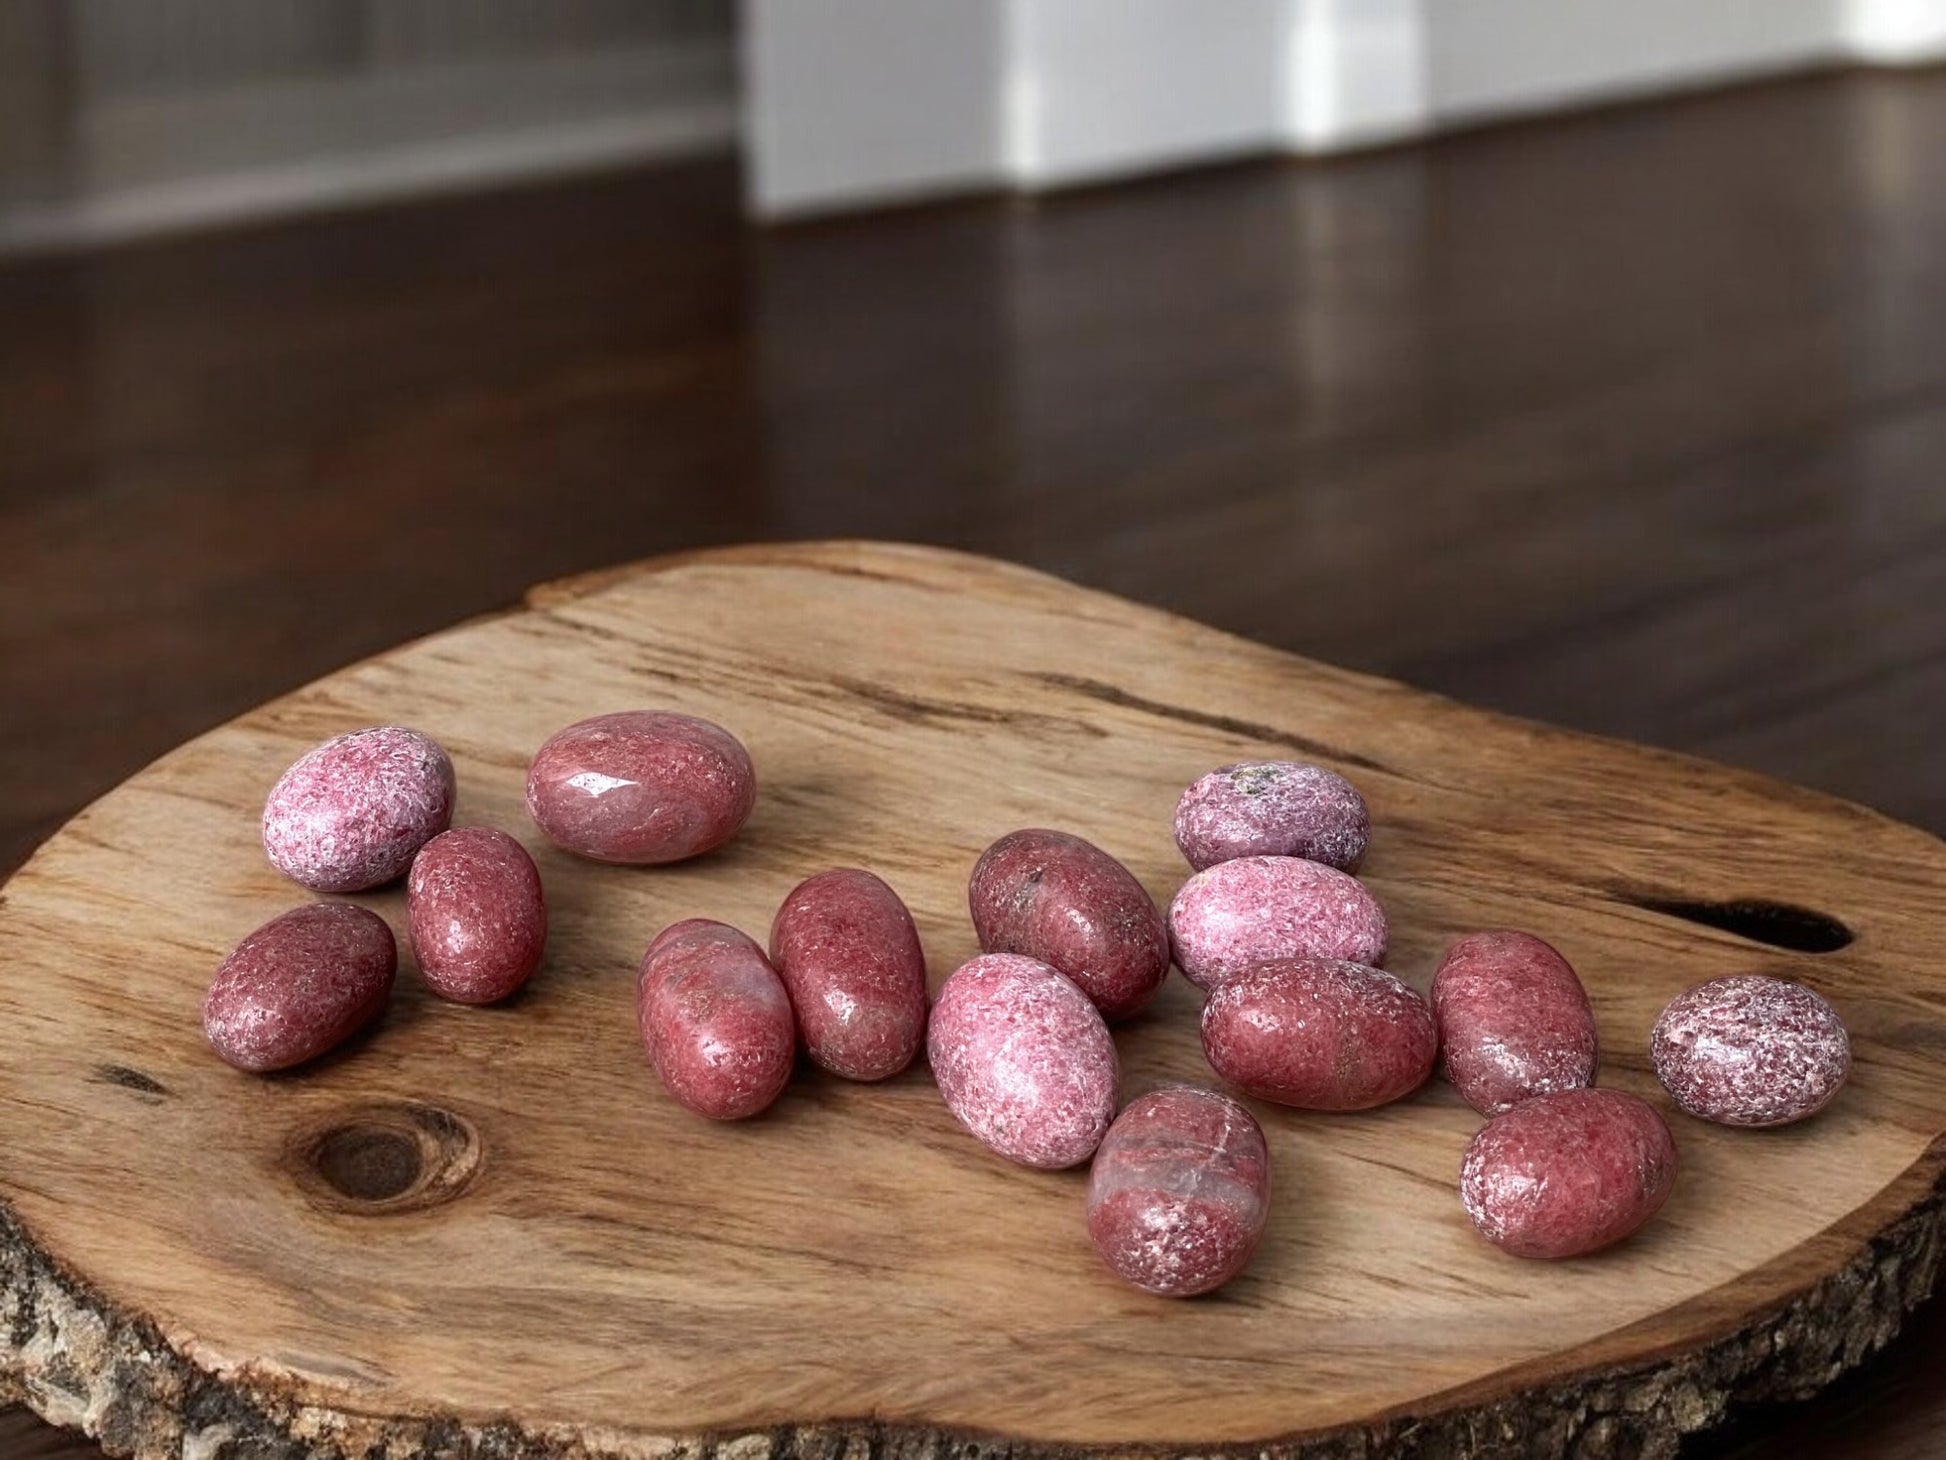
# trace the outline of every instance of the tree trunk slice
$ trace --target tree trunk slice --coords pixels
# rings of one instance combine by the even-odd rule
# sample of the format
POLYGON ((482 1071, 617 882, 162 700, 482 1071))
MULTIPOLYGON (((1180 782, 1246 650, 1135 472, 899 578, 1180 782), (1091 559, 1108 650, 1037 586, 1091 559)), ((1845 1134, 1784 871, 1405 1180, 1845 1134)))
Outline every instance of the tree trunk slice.
MULTIPOLYGON (((1302 1456, 1662 1455, 1737 1399, 1808 1393, 1888 1339, 1935 1278, 1946 1117, 1946 846, 1873 813, 1754 775, 1490 715, 1393 684, 1318 665, 1014 567, 927 549, 838 544, 699 553, 534 590, 525 609, 457 628, 334 675, 180 748, 75 818, 0 893, 1 1392, 121 1453, 149 1456, 974 1456, 1180 1450, 1302 1456), (911 902, 936 983, 974 950, 963 882, 987 842, 1024 824, 1066 827, 1112 850, 1165 902, 1187 873, 1170 840, 1174 798, 1202 770, 1254 755, 1314 758, 1349 773, 1370 798, 1376 827, 1366 878, 1394 916, 1393 968, 1422 987, 1447 940, 1483 926, 1527 927, 1558 943, 1591 987, 1604 1044, 1603 1081, 1667 1105, 1646 1066, 1647 1031, 1666 998, 1703 978, 1758 968, 1805 979, 1840 1006, 1856 1041, 1853 1082, 1830 1111, 1795 1129, 1739 1133, 1671 1114, 1685 1169, 1661 1217, 1621 1249, 1560 1265, 1509 1259, 1473 1234, 1456 1198, 1457 1163, 1479 1120, 1440 1082, 1401 1105, 1353 1117, 1264 1109, 1278 1185, 1271 1229, 1251 1270, 1215 1298, 1175 1304, 1124 1288, 1093 1256, 1080 1217, 1083 1175, 1011 1168, 956 1128, 922 1068, 873 1088, 803 1073, 768 1117, 721 1127, 678 1110, 644 1067, 633 1025, 633 970, 651 935, 681 916, 721 917, 761 938, 784 892, 810 871, 848 863, 877 869, 911 902), (197 1016, 209 973, 241 934, 306 897, 265 865, 256 834, 263 794, 289 760, 330 734, 381 721, 412 724, 446 743, 460 771, 460 821, 507 827, 537 853, 555 926, 543 973, 512 1007, 470 1010, 431 999, 408 967, 379 1029, 307 1071, 261 1080, 225 1068, 203 1046, 197 1016), (759 810, 730 849, 671 869, 597 867, 546 848, 521 806, 525 760, 552 730, 591 713, 650 704, 711 716, 745 739, 760 770, 759 810)), ((1205 1080, 1191 987, 1174 978, 1153 1015, 1119 1032, 1129 1094, 1165 1079, 1205 1080)), ((400 890, 357 898, 402 926, 400 890)))

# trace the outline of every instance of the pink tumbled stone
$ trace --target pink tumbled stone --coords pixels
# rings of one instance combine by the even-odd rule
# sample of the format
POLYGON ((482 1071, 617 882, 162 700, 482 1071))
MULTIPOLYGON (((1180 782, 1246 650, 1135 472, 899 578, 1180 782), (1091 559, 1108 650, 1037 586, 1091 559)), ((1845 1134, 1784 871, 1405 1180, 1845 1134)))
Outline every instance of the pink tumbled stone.
POLYGON ((731 1120, 756 1115, 774 1102, 789 1081, 795 1059, 798 1035, 785 987, 757 944, 737 929, 709 920, 691 919, 669 926, 652 942, 643 959, 638 980, 638 1026, 648 1057, 666 1089, 683 1107, 710 1119, 731 1120))
POLYGON ((1334 868, 1299 858, 1255 855, 1223 862, 1192 876, 1177 893, 1167 921, 1176 963, 1191 981, 1207 989, 1226 978, 1263 962, 1295 957, 1327 958, 1374 966, 1383 961, 1387 950, 1387 918, 1382 908, 1358 880, 1334 868))
POLYGON ((982 951, 1020 954, 1047 963, 1074 981, 1112 1023, 1129 1018, 1148 1006, 1168 974, 1171 956, 1165 919, 1139 880, 1107 852, 1079 837, 1059 831, 1032 829, 1014 832, 993 843, 978 860, 969 880, 969 910, 982 951))
POLYGON ((1197 870, 1245 856, 1294 856, 1327 865, 1349 873, 1356 872, 1364 859, 1370 832, 1369 812, 1361 795, 1344 777, 1317 765, 1283 761, 1251 761, 1228 766, 1203 776, 1186 790, 1175 809, 1175 839, 1186 860, 1197 870))
POLYGON ((663 711, 627 711, 598 716, 567 727, 546 741, 530 763, 526 792, 528 811, 550 839, 563 849, 601 862, 656 865, 686 859, 717 849, 735 835, 753 810, 756 792, 755 770, 744 746, 724 728, 695 716, 663 711))
POLYGON ((379 886, 404 874, 419 848, 450 825, 455 795, 454 767, 442 747, 419 731, 386 725, 339 736, 313 749, 285 771, 268 796, 262 818, 262 842, 268 858, 279 871, 305 887, 322 892, 347 893, 379 886))
POLYGON ((1581 1089, 1537 1096, 1492 1119, 1474 1136, 1461 1165, 1461 1196, 1468 1218, 1485 1238, 1516 1257, 1543 1259, 1569 1258, 1597 1251, 1632 1235, 1659 1211, 1673 1188, 1679 1164, 1673 1136, 1655 1109, 1635 1096, 1616 1090, 1581 1089))
POLYGON ((926 1046, 934 1075, 949 1111, 978 1139, 1005 1158, 1033 1167, 1058 1170, 1086 1160, 1096 1149, 1116 1113, 1120 1074, 1116 1049, 1101 1014, 1075 984, 1050 966, 1022 955, 990 954, 973 958, 948 978, 934 1003, 926 1046))
POLYGON ((430 840, 414 860, 407 885, 408 937, 425 982, 438 996, 461 1003, 485 1004, 510 996, 527 982, 542 958, 547 932, 547 913, 539 872, 525 848, 507 833, 488 827, 465 827, 446 832, 430 840))
POLYGON ((1766 1127, 1801 1121, 1826 1107, 1845 1083, 1850 1069, 1849 1035, 1841 1018, 1827 1001, 1804 985, 1765 975, 1736 975, 1712 980, 1680 994, 1665 1007, 1652 1029, 1651 1056, 1659 1080, 1685 1111, 1704 1119, 1735 1126, 1766 1127))
POLYGON ((396 944, 385 920, 360 906, 338 903, 319 903, 293 909, 262 925, 239 943, 217 969, 204 1002, 203 1025, 209 1044, 227 1063, 250 1072, 268 1072, 301 1064, 337 1046, 375 1019, 385 1006, 396 970, 396 944))
POLYGON ((870 872, 845 867, 814 875, 794 888, 776 914, 770 936, 770 958, 789 995, 805 1050, 817 1066, 847 1079, 877 1081, 899 1073, 910 1064, 922 1044, 927 1016, 926 964, 918 934, 906 906, 890 886, 870 872))
POLYGON ((1243 1270, 1256 1249, 1268 1219, 1271 1179, 1268 1147, 1258 1122, 1240 1103, 1211 1089, 1171 1085, 1135 1099, 1116 1118, 1093 1158, 1087 1201, 1087 1226, 1097 1250, 1116 1273, 1135 1286, 1162 1296, 1185 1297, 1215 1290, 1243 1270))
POLYGON ((1211 991, 1201 1016, 1202 1044, 1211 1066, 1230 1083, 1258 1098, 1312 1110, 1357 1111, 1388 1103, 1416 1091, 1430 1076, 1438 1041, 1430 1007, 1416 991, 1389 973, 1353 963, 1319 958, 1294 958, 1260 965, 1220 982, 1211 991))
POLYGON ((1502 930, 1470 934, 1451 945, 1432 981, 1432 997, 1446 1076, 1464 1099, 1480 1113, 1493 1116, 1532 1096, 1593 1085, 1599 1059, 1594 1015, 1586 991, 1566 959, 1546 941, 1525 932, 1502 930))

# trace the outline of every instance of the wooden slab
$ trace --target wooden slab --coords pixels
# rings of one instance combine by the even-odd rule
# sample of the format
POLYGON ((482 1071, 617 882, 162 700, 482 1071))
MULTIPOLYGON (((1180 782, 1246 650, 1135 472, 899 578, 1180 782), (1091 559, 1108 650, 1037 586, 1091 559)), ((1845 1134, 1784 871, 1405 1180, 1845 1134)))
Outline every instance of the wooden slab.
MULTIPOLYGON (((1934 1278, 1946 1102, 1946 847, 1861 808, 1686 758, 1526 725, 1280 653, 1016 568, 925 549, 835 544, 704 553, 536 590, 527 609, 457 628, 342 672, 182 747, 73 820, 0 893, 2 1389, 128 1453, 551 1455, 937 1453, 1244 1448, 1284 1454, 1662 1453, 1738 1395, 1808 1391, 1885 1339, 1934 1278), (1592 988, 1610 1084, 1662 1100, 1644 1061, 1652 1017, 1678 988, 1732 970, 1789 972, 1833 997, 1857 1041, 1854 1082, 1828 1113, 1798 1129, 1740 1134, 1672 1115, 1685 1170, 1661 1219, 1621 1250, 1556 1266, 1505 1258, 1471 1233, 1454 1185, 1476 1118, 1440 1083, 1402 1105, 1355 1117, 1263 1110, 1278 1176, 1273 1226, 1251 1271, 1216 1298, 1173 1304, 1126 1289, 1095 1260, 1081 1224, 1082 1176, 1010 1168, 955 1127, 922 1068, 879 1088, 802 1075, 769 1117, 728 1128, 684 1115, 654 1085, 633 1032, 633 969, 650 935, 673 918, 717 916, 759 935, 796 879, 837 863, 875 867, 911 901, 937 982, 973 950, 962 886, 980 848, 1021 824, 1065 826, 1113 850, 1165 902, 1185 875, 1169 831, 1178 791, 1205 768, 1248 755, 1312 756, 1351 774, 1371 800, 1376 830, 1366 877, 1394 916, 1393 969, 1423 987, 1445 942, 1468 929, 1519 925, 1557 941, 1592 988), (208 973, 237 937, 302 897, 266 867, 256 837, 262 795, 285 763, 330 733, 397 720, 440 737, 460 768, 460 820, 505 826, 537 852, 556 926, 544 973, 513 1007, 471 1010, 429 999, 408 970, 381 1028, 316 1069, 268 1080, 235 1073, 205 1051, 197 1015, 208 973), (595 867, 545 848, 520 805, 526 757, 551 730, 590 713, 649 704, 710 715, 745 738, 761 771, 759 811, 726 853, 667 870, 595 867)), ((1192 988, 1175 978, 1153 1015, 1119 1034, 1131 1094, 1165 1078, 1203 1078, 1192 988)), ((400 924, 397 890, 360 899, 400 924)))

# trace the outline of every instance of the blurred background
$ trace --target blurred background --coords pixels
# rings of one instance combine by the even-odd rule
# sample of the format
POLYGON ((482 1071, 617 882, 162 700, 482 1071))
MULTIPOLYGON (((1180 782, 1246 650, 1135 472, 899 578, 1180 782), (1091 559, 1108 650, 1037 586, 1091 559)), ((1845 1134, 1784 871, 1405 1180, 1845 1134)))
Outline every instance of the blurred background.
MULTIPOLYGON (((942 543, 1013 558, 1292 649, 1506 710, 1754 766, 1946 831, 1946 0, 593 0, 0 0, 0 872, 92 798, 186 737, 362 655, 515 601, 529 583, 633 557, 734 540, 863 535, 942 543)), ((1946 1456, 1946 1320, 1935 1301, 1894 1347, 1809 1406, 1748 1411, 1693 1454, 1946 1456)), ((0 1414, 0 1455, 93 1454, 18 1411, 0 1414)))

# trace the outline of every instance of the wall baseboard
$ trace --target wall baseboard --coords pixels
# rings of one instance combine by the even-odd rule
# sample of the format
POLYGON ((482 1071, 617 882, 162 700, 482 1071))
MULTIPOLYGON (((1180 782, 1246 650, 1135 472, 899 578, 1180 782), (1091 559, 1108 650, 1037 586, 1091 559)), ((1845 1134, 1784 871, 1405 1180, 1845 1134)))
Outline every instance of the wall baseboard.
POLYGON ((806 216, 922 196, 1000 188, 1032 192, 1252 154, 1321 155, 1404 141, 1495 119, 1599 105, 1847 63, 1924 64, 1946 52, 1946 0, 1633 0, 1625 6, 1528 0, 1223 0, 1221 25, 1195 0, 923 0, 952 10, 955 28, 908 23, 886 33, 857 23, 875 0, 745 0, 746 50, 755 57, 748 100, 753 211, 766 218, 806 216), (950 78, 952 106, 937 103, 950 78))
POLYGON ((0 252, 23 253, 105 245, 163 234, 579 173, 730 150, 739 133, 733 46, 713 44, 523 64, 447 68, 280 84, 84 109, 65 195, 0 208, 0 252))

